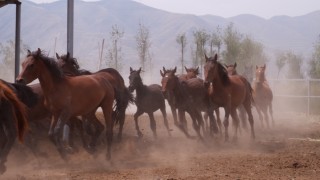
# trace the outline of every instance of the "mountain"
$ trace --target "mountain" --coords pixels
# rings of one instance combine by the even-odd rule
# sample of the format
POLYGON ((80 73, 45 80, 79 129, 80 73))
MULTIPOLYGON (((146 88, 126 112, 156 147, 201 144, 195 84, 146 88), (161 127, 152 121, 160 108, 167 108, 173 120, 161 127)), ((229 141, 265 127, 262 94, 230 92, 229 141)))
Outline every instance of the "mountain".
MULTIPOLYGON (((313 43, 316 41, 320 31, 320 11, 313 12, 302 16, 293 17, 283 16, 278 16, 268 19, 261 18, 253 15, 245 14, 229 18, 224 18, 212 15, 198 16, 187 14, 180 14, 172 13, 149 7, 134 1, 128 0, 107 0, 95 2, 86 2, 75 0, 74 31, 74 55, 78 60, 82 67, 93 71, 98 68, 99 46, 104 38, 105 39, 107 48, 109 35, 111 28, 115 24, 125 32, 122 41, 123 62, 124 68, 124 75, 128 73, 129 66, 135 68, 139 67, 139 62, 136 50, 135 37, 140 22, 148 28, 150 32, 151 42, 151 49, 153 65, 154 77, 158 77, 159 69, 163 66, 170 68, 178 64, 179 52, 178 46, 175 39, 178 33, 186 32, 188 41, 187 54, 190 54, 189 47, 192 43, 192 32, 197 29, 205 29, 209 31, 215 30, 218 26, 223 28, 232 22, 239 32, 249 35, 264 45, 271 58, 276 50, 292 50, 308 57, 312 51, 313 43)), ((23 1, 22 6, 22 24, 21 37, 24 43, 28 45, 33 50, 39 47, 46 50, 52 57, 55 51, 63 55, 66 51, 66 29, 67 1, 60 1, 44 4, 36 4, 29 1, 23 1)), ((0 43, 14 38, 15 14, 15 6, 9 5, 0 9, 0 43)), ((187 64, 191 64, 189 56, 187 64)))

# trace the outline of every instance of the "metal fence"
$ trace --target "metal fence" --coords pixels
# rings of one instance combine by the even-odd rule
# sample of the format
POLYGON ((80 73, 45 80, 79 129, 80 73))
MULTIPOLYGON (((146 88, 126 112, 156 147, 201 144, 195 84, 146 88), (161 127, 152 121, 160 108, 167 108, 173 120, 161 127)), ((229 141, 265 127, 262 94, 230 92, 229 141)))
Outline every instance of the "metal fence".
POLYGON ((274 96, 274 105, 276 110, 283 110, 296 111, 305 112, 308 116, 311 114, 320 114, 319 110, 320 110, 320 79, 273 79, 269 80, 274 96))

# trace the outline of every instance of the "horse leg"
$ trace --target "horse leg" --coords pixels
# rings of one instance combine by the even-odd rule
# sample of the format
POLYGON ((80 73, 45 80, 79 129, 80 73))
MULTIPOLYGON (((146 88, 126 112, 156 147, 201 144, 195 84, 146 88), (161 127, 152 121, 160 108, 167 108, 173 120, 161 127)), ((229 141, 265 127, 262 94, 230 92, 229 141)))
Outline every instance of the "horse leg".
POLYGON ((177 109, 174 105, 170 105, 171 110, 173 117, 175 126, 177 126, 178 128, 179 125, 177 117, 177 111, 176 113, 177 109))
POLYGON ((208 108, 207 112, 206 113, 210 120, 210 132, 209 130, 211 137, 213 134, 214 133, 218 133, 219 131, 216 121, 215 117, 214 117, 212 108, 208 108))
POLYGON ((263 108, 262 106, 262 110, 264 117, 265 122, 266 120, 267 128, 270 128, 269 123, 268 108, 268 107, 266 104, 263 108))
POLYGON ((143 135, 139 128, 138 121, 138 117, 143 114, 143 113, 144 112, 139 109, 137 109, 137 111, 134 115, 135 127, 139 138, 141 138, 143 135))
POLYGON ((63 147, 62 143, 60 139, 60 136, 63 135, 66 139, 67 135, 62 134, 66 130, 62 131, 61 131, 69 121, 70 116, 68 115, 67 111, 63 111, 65 112, 61 112, 56 124, 55 129, 54 127, 53 137, 56 147, 57 145, 57 149, 59 152, 61 157, 65 160, 67 160, 65 149, 63 147))
MULTIPOLYGON (((6 171, 6 167, 5 164, 6 160, 5 160, 6 158, 4 154, 4 152, 6 145, 8 142, 7 134, 5 132, 5 128, 7 128, 3 125, 5 124, 0 124, 0 138, 1 136, 0 141, 0 175, 4 173, 6 171)), ((0 119, 3 120, 3 118, 0 119)))
MULTIPOLYGON (((209 125, 209 121, 208 123, 209 116, 207 112, 206 111, 203 115, 204 122, 206 131, 209 132, 209 130, 211 135, 211 132, 209 128, 210 128, 209 125)), ((211 119, 210 122, 211 124, 211 119)))
POLYGON ((85 118, 86 117, 82 116, 82 120, 78 119, 80 118, 73 117, 72 120, 72 124, 78 129, 82 143, 82 146, 85 148, 89 147, 88 146, 85 136, 84 132, 85 132, 84 128, 83 121, 85 118))
POLYGON ((170 130, 168 122, 167 117, 165 106, 163 107, 161 107, 160 110, 163 116, 164 120, 164 124, 168 132, 168 134, 171 138, 171 134, 170 131, 172 130, 170 130))
POLYGON ((247 100, 249 101, 245 101, 243 105, 243 107, 244 107, 246 111, 248 116, 248 120, 250 124, 251 132, 251 138, 254 139, 255 139, 254 123, 252 112, 251 105, 251 100, 247 100))
POLYGON ((99 121, 95 115, 95 109, 93 112, 86 116, 86 117, 95 128, 95 132, 91 135, 91 140, 87 149, 88 150, 90 150, 87 152, 94 152, 95 150, 96 145, 99 137, 104 129, 104 128, 103 124, 99 121))
POLYGON ((156 126, 156 121, 155 121, 153 113, 151 112, 152 113, 148 113, 148 114, 150 121, 150 127, 153 132, 153 135, 155 139, 157 139, 156 126))
POLYGON ((272 126, 276 125, 275 124, 273 116, 273 109, 272 102, 270 102, 269 105, 269 111, 272 121, 272 126))
MULTIPOLYGON (((245 107, 244 109, 243 105, 241 105, 238 107, 239 113, 239 114, 241 121, 241 127, 246 130, 247 130, 247 124, 246 117, 247 119, 245 112, 245 107)), ((241 130, 240 128, 239 130, 241 130)))
POLYGON ((238 137, 237 133, 238 135, 239 123, 239 118, 237 112, 237 108, 233 108, 231 109, 231 113, 234 129, 235 127, 234 137, 233 135, 233 140, 236 141, 238 137))
POLYGON ((229 121, 230 109, 226 107, 224 108, 225 110, 225 117, 223 122, 225 129, 225 141, 228 141, 229 139, 228 131, 229 121))
POLYGON ((109 160, 111 159, 111 148, 113 137, 113 125, 114 125, 112 117, 113 105, 113 98, 109 97, 110 98, 105 98, 105 99, 102 103, 101 108, 102 108, 105 120, 106 130, 107 146, 107 150, 106 159, 109 160))
POLYGON ((220 134, 221 136, 222 134, 222 125, 220 117, 220 113, 219 108, 216 108, 214 111, 216 115, 217 120, 217 124, 219 128, 220 134))
POLYGON ((258 105, 254 106, 256 107, 257 113, 258 113, 261 124, 261 127, 264 127, 263 118, 260 107, 258 105))

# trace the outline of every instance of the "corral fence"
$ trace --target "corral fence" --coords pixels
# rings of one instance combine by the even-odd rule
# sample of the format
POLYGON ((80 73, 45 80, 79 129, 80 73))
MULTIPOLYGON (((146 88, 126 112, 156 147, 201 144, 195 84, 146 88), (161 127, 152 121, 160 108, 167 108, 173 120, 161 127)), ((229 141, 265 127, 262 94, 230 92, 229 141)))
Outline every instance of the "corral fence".
POLYGON ((289 112, 294 112, 305 113, 307 116, 312 115, 320 115, 320 79, 272 79, 268 80, 272 89, 274 97, 273 103, 273 107, 274 111, 280 112, 284 111, 289 112))

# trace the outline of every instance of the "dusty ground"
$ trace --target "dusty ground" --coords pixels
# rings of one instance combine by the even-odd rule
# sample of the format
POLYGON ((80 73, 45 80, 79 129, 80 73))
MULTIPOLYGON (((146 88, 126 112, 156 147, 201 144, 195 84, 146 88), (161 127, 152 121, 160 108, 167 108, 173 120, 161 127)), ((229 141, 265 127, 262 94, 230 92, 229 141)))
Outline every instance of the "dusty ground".
MULTIPOLYGON (((36 159, 27 149, 20 145, 12 150, 7 164, 8 170, 0 179, 98 179, 223 179, 320 179, 320 140, 320 121, 319 117, 308 118, 304 115, 291 114, 283 115, 275 115, 276 127, 269 129, 260 127, 260 122, 256 119, 256 140, 252 142, 247 132, 242 133, 237 143, 225 142, 219 138, 207 139, 207 146, 195 139, 195 140, 186 139, 180 131, 171 124, 172 132, 172 137, 168 137, 161 118, 157 116, 158 139, 154 141, 149 125, 149 121, 146 116, 140 117, 140 125, 144 136, 140 141, 137 138, 131 113, 126 120, 123 142, 113 145, 112 162, 105 161, 105 147, 102 143, 96 156, 89 155, 81 147, 81 143, 77 142, 80 151, 69 156, 70 160, 66 162, 60 159, 53 146, 46 139, 40 142, 41 149, 48 153, 50 157, 36 159)), ((194 134, 189 120, 189 131, 194 134)), ((228 129, 232 136, 232 128, 228 129)))

